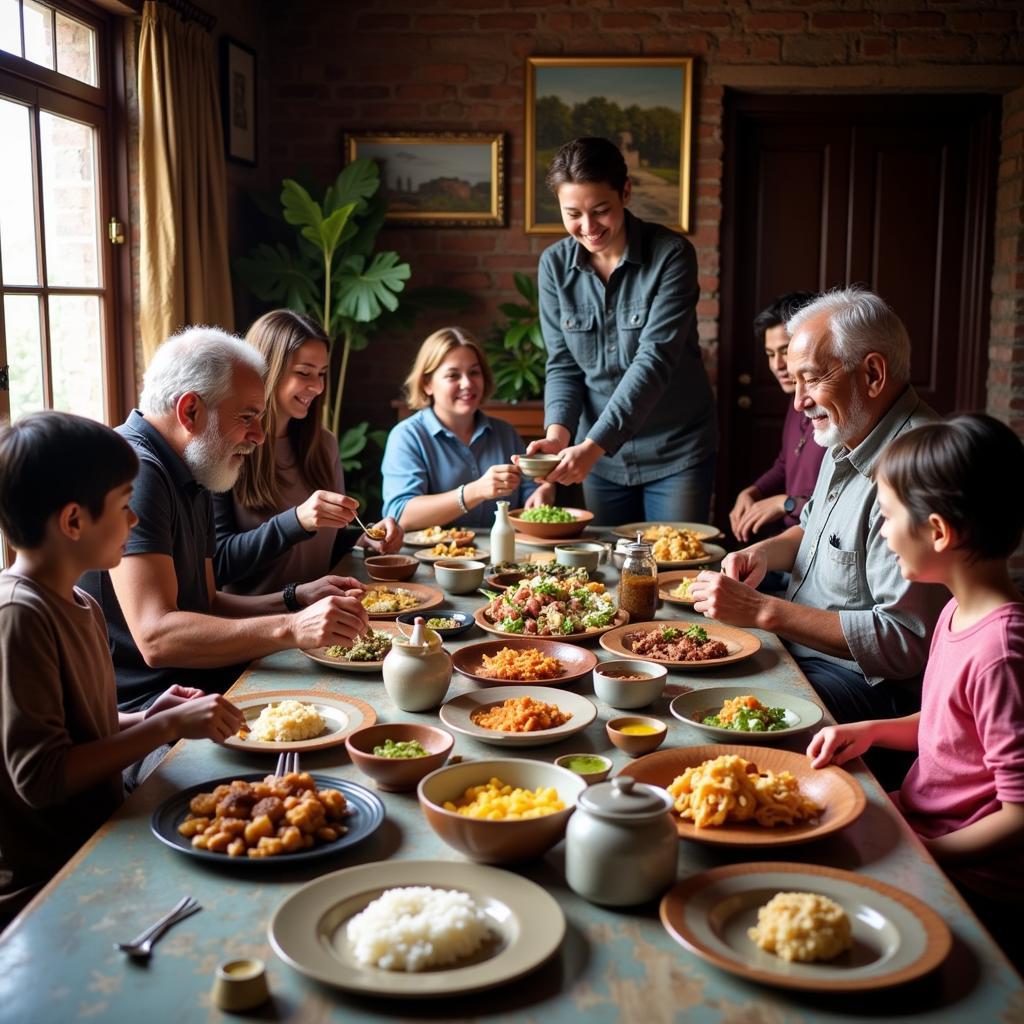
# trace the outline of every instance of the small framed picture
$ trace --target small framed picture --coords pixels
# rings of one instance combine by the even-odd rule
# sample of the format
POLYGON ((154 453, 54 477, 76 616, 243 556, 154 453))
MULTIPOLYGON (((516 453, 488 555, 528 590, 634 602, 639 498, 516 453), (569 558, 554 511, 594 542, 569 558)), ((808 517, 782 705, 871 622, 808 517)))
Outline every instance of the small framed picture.
POLYGON ((221 97, 226 156, 229 160, 255 167, 257 163, 256 81, 256 53, 231 37, 223 36, 221 42, 221 97))
POLYGON ((387 221, 409 225, 473 227, 505 226, 504 175, 504 133, 435 132, 386 132, 345 134, 344 141, 346 163, 365 156, 376 161, 380 169, 381 193, 388 202, 387 221))

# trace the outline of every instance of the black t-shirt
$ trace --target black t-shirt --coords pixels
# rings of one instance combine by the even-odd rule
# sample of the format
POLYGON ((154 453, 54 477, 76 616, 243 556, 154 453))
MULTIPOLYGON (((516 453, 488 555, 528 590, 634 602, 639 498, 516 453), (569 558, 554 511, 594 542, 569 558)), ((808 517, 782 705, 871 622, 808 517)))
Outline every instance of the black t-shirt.
MULTIPOLYGON (((124 555, 163 554, 172 558, 178 585, 177 608, 183 611, 210 613, 210 604, 206 578, 206 561, 214 555, 215 537, 211 495, 193 477, 186 465, 151 424, 135 409, 125 423, 115 429, 133 446, 141 462, 130 505, 140 521, 131 531, 124 555)), ((210 669, 165 667, 156 669, 147 665, 128 628, 107 572, 92 571, 84 575, 79 584, 97 600, 104 613, 116 676, 119 709, 127 711, 146 707, 172 683, 198 687, 209 692, 223 692, 238 676, 241 666, 210 669)))

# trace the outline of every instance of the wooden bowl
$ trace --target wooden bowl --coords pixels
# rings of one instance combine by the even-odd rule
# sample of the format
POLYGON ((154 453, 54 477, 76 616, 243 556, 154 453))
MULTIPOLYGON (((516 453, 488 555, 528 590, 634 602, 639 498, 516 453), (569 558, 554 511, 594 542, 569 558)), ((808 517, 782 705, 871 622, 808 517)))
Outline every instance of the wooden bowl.
POLYGON ((406 581, 414 575, 419 565, 418 560, 410 556, 398 554, 369 556, 364 558, 364 565, 368 574, 372 579, 380 581, 406 581))
POLYGON ((565 510, 574 516, 574 521, 565 523, 553 523, 531 522, 522 518, 523 509, 517 509, 509 512, 509 520, 518 532, 536 538, 551 540, 570 538, 578 536, 593 518, 593 513, 582 509, 565 507, 565 510))
POLYGON ((454 737, 444 730, 430 725, 414 723, 390 723, 369 726, 358 730, 347 737, 345 744, 353 763, 374 781, 378 789, 388 792, 402 792, 414 789, 424 776, 444 765, 454 745, 454 737), (383 757, 373 753, 374 747, 383 744, 386 739, 396 741, 417 741, 429 753, 425 756, 405 759, 383 757))

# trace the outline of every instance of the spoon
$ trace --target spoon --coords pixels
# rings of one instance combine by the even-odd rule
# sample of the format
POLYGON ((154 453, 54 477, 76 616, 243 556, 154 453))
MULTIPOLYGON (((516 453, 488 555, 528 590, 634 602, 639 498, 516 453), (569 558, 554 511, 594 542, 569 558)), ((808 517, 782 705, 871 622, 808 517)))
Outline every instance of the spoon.
POLYGON ((368 528, 354 512, 354 518, 365 534, 370 538, 376 540, 382 540, 386 535, 386 531, 379 527, 368 528))

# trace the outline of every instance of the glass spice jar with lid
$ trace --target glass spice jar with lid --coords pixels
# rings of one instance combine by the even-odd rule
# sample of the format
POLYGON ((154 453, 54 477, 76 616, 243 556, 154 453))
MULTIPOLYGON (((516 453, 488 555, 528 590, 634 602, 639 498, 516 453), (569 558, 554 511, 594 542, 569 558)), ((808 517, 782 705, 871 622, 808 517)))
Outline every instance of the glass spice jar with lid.
POLYGON ((631 622, 654 620, 657 609, 658 599, 657 564, 652 551, 652 546, 642 540, 642 535, 638 532, 635 542, 627 546, 621 572, 618 594, 619 607, 629 613, 631 622))

